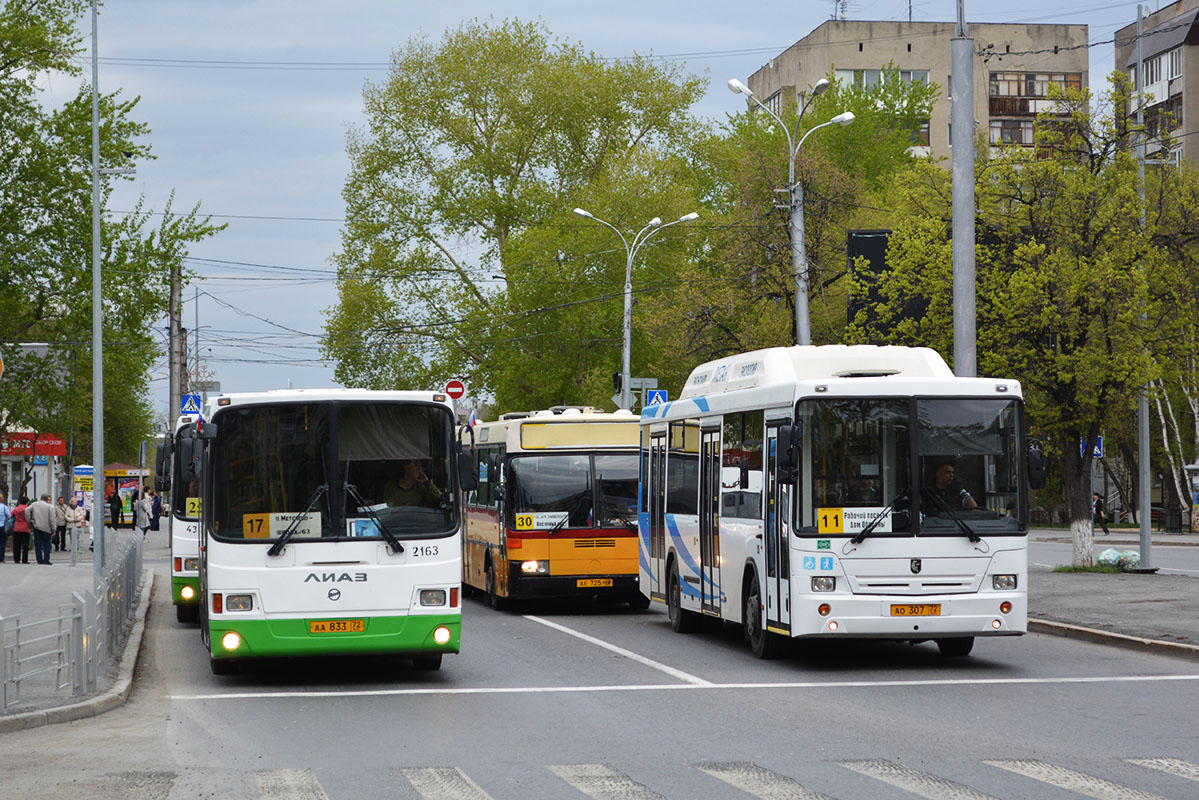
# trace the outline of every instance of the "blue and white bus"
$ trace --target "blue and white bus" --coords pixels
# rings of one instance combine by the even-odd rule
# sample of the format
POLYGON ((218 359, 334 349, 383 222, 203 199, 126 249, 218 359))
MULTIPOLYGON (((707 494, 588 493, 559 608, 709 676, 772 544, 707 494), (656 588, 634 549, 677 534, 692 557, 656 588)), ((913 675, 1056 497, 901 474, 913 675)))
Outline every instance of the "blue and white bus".
POLYGON ((925 348, 858 346, 806 346, 758 350, 705 363, 693 370, 678 401, 642 410, 639 561, 642 592, 667 605, 672 629, 685 633, 705 616, 740 624, 755 656, 770 657, 787 638, 863 637, 936 642, 946 656, 968 655, 977 636, 1017 636, 1027 631, 1027 476, 1042 472, 1039 449, 1026 445, 1020 384, 1012 380, 955 377, 937 353, 925 348))

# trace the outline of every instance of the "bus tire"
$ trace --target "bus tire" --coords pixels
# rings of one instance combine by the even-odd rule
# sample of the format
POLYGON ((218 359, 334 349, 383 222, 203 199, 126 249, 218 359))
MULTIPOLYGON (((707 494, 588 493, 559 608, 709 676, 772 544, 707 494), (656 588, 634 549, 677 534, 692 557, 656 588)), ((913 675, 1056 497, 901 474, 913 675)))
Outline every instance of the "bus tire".
POLYGON ((412 661, 415 669, 421 671, 436 671, 440 669, 442 664, 442 653, 436 653, 412 657, 412 661))
POLYGON ((677 633, 693 633, 698 627, 698 615, 694 612, 681 608, 681 584, 676 563, 672 562, 670 567, 668 585, 668 612, 671 628, 677 633))
POLYGON ((212 673, 219 676, 230 675, 236 674, 239 670, 239 662, 233 659, 218 659, 210 657, 210 665, 212 673))
POLYGON ((752 572, 745 596, 743 622, 744 636, 754 656, 760 659, 771 659, 778 655, 780 644, 777 637, 766 629, 762 612, 763 606, 760 585, 756 572, 752 572))
POLYGON ((941 655, 948 658, 953 658, 964 657, 970 654, 974 643, 974 637, 955 637, 953 638, 947 638, 937 639, 936 642, 941 655))
POLYGON ((196 622, 199 618, 199 605, 188 605, 180 604, 175 606, 176 610, 177 621, 181 623, 189 623, 196 622))
POLYGON ((485 592, 487 604, 497 611, 505 610, 507 604, 507 599, 500 596, 497 591, 497 580, 494 568, 492 564, 488 563, 486 570, 486 588, 485 592))
POLYGON ((629 600, 628 604, 631 609, 638 610, 644 610, 649 608, 651 603, 650 598, 640 593, 638 593, 629 600))

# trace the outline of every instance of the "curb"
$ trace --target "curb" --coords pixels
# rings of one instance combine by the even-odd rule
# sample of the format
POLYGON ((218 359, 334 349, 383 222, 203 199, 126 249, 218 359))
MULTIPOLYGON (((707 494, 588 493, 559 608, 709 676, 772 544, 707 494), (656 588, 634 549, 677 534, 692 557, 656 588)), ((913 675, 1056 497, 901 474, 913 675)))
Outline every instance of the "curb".
POLYGON ((93 717, 123 705, 128 699, 145 629, 145 624, 151 597, 153 593, 154 573, 153 569, 143 569, 142 593, 131 630, 121 656, 118 676, 111 688, 97 696, 69 705, 5 716, 0 716, 0 733, 22 730, 53 724, 93 717))
POLYGON ((1072 624, 1028 618, 1028 631, 1059 636, 1130 649, 1153 654, 1199 661, 1199 646, 1133 636, 1100 630, 1072 624))

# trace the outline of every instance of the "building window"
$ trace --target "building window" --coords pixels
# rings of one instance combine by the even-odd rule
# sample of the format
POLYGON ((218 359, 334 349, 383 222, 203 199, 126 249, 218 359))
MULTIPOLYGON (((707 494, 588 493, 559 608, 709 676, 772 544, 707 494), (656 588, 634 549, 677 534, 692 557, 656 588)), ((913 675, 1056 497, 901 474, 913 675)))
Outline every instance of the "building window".
POLYGON ((1149 86, 1156 83, 1162 79, 1162 57, 1155 57, 1153 58, 1144 60, 1145 80, 1145 86, 1149 86))
POLYGON ((990 123, 989 140, 992 145, 1010 144, 1028 146, 1033 145, 1033 121, 1026 119, 992 119, 990 123))
MULTIPOLYGON (((878 85, 889 72, 905 83, 928 83, 929 70, 895 70, 891 71, 876 69, 854 69, 852 73, 852 85, 869 88, 878 85)), ((838 70, 838 75, 842 72, 838 70)))
POLYGON ((776 114, 781 114, 782 110, 782 90, 780 89, 771 94, 764 102, 765 107, 776 114))
POLYGON ((1180 47, 1172 50, 1167 54, 1168 58, 1168 78, 1173 79, 1178 78, 1182 76, 1182 51, 1180 47))
POLYGON ((1081 73, 1032 73, 994 72, 989 74, 989 94, 994 97, 1044 98, 1048 96, 1048 88, 1052 83, 1063 89, 1081 90, 1081 73))
POLYGON ((930 143, 930 121, 924 118, 911 133, 911 143, 917 146, 922 145, 927 147, 930 143))

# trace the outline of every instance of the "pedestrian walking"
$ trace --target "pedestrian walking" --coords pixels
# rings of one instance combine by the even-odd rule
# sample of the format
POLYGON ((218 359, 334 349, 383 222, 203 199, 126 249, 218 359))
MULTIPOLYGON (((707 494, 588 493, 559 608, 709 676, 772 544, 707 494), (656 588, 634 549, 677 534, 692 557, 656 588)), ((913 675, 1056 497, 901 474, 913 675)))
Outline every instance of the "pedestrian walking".
POLYGON ((14 518, 13 533, 13 557, 14 563, 21 563, 28 564, 28 555, 32 529, 27 514, 29 499, 25 496, 19 496, 17 505, 11 510, 14 518))
POLYGON ((6 496, 0 491, 0 564, 6 560, 6 551, 8 539, 12 530, 13 518, 11 510, 6 503, 6 496))
POLYGON ((134 494, 133 501, 136 526, 140 528, 145 539, 150 526, 151 508, 151 501, 146 491, 144 489, 134 494))
POLYGON ((120 527, 123 504, 118 490, 115 487, 113 493, 109 498, 109 506, 111 513, 111 522, 114 530, 120 527))
POLYGON ((68 530, 75 547, 78 548, 82 541, 82 536, 87 515, 84 509, 78 505, 77 499, 72 498, 69 503, 66 512, 68 530))
POLYGON ((1098 492, 1093 492, 1093 524, 1102 527, 1104 535, 1111 535, 1107 525, 1104 500, 1098 492))
POLYGON ((43 493, 38 501, 28 506, 26 513, 32 528, 35 556, 37 563, 47 565, 51 564, 50 557, 52 550, 52 538, 55 527, 55 509, 51 502, 51 496, 47 493, 43 493))
POLYGON ((55 524, 54 535, 52 543, 55 551, 64 551, 68 548, 66 547, 67 531, 67 522, 66 513, 67 507, 65 497, 60 496, 54 508, 55 514, 55 524))

